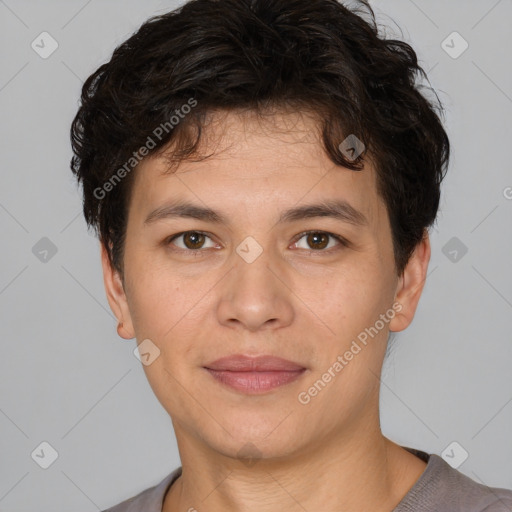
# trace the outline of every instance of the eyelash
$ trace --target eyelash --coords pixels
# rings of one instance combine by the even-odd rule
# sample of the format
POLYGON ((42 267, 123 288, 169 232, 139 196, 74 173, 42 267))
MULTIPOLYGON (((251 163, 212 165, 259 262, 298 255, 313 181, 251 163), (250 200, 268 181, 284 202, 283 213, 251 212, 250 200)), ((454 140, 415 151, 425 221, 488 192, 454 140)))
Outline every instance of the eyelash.
MULTIPOLYGON (((342 247, 348 248, 350 244, 347 240, 340 236, 326 231, 315 230, 311 230, 298 234, 293 243, 295 244, 305 236, 312 234, 323 234, 331 237, 338 241, 342 247)), ((169 246, 174 240, 187 234, 194 233, 204 235, 211 239, 207 232, 193 230, 177 233, 167 238, 166 238, 164 242, 166 246, 169 246)), ((206 249, 184 249, 178 248, 176 249, 171 249, 175 252, 191 254, 195 256, 200 256, 204 253, 206 249)), ((339 248, 322 249, 316 250, 312 249, 309 251, 313 254, 318 254, 325 253, 329 254, 334 251, 341 249, 339 248)))

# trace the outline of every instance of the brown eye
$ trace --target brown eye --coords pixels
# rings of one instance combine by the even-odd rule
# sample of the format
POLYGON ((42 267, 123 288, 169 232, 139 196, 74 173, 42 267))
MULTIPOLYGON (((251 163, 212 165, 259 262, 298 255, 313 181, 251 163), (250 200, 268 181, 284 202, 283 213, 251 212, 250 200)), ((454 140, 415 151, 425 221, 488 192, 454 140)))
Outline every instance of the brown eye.
POLYGON ((324 249, 328 244, 329 240, 329 236, 325 233, 318 233, 312 232, 307 235, 307 242, 311 248, 318 249, 324 249))
POLYGON ((183 238, 185 246, 190 249, 199 249, 204 243, 205 236, 201 233, 194 232, 190 232, 183 235, 183 238))
POLYGON ((320 231, 309 231, 301 234, 299 239, 294 244, 300 249, 313 250, 313 252, 330 252, 331 247, 334 250, 341 248, 335 246, 329 246, 330 238, 336 241, 338 246, 348 247, 348 242, 340 236, 328 232, 320 231), (299 244, 302 239, 306 239, 306 244, 301 247, 299 244))
MULTIPOLYGON (((179 250, 191 252, 200 252, 200 250, 205 248, 205 244, 210 237, 203 233, 194 231, 189 231, 187 232, 181 233, 173 236, 166 240, 167 245, 173 245, 179 250), (181 238, 183 242, 178 243, 181 238)), ((213 247, 213 243, 210 247, 206 247, 207 248, 213 247)))

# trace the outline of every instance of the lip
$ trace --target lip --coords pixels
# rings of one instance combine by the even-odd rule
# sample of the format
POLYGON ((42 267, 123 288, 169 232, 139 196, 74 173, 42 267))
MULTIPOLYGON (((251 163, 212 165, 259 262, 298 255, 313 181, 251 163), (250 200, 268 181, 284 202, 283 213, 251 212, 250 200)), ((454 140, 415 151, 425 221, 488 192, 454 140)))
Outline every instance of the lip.
POLYGON ((304 370, 306 368, 291 361, 277 357, 268 355, 256 356, 233 355, 218 359, 205 365, 204 367, 211 370, 215 370, 239 372, 279 372, 304 370))
POLYGON ((211 376, 222 384, 246 394, 261 394, 297 380, 306 370, 306 368, 291 361, 272 356, 264 356, 252 357, 241 355, 235 355, 219 359, 204 366, 211 376))

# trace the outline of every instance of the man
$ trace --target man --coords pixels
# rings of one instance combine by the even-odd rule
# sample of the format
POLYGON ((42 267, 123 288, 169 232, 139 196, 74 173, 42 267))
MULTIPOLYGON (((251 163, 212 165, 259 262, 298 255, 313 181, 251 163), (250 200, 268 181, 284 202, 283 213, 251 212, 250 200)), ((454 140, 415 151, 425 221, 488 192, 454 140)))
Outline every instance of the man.
POLYGON ((389 333, 402 331, 411 323, 421 295, 430 257, 428 229, 435 221, 450 145, 433 103, 419 93, 415 80, 422 71, 410 46, 400 41, 380 39, 371 8, 362 1, 357 13, 334 0, 192 0, 176 11, 150 19, 84 83, 81 106, 72 127, 73 171, 84 187, 84 217, 100 233, 105 287, 110 306, 119 321, 118 334, 125 339, 136 339, 149 383, 173 423, 182 464, 156 486, 111 509, 117 512, 234 511, 482 511, 512 510, 512 491, 484 487, 453 469, 438 456, 398 445, 381 434, 379 418, 379 384, 389 333))

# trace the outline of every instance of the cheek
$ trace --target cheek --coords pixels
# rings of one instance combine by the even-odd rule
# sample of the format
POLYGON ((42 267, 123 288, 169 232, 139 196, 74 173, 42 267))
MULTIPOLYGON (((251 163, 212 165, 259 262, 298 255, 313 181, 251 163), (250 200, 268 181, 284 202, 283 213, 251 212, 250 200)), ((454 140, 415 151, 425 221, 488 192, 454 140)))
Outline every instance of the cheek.
POLYGON ((131 273, 131 280, 130 292, 127 297, 133 324, 137 338, 141 337, 158 339, 174 325, 183 314, 182 311, 184 299, 181 284, 165 272, 154 271, 143 264, 136 265, 131 268, 140 269, 131 273))
MULTIPOLYGON (((208 290, 214 285, 215 281, 181 279, 178 274, 167 271, 147 271, 143 274, 139 274, 136 286, 132 291, 130 308, 136 337, 140 342, 148 337, 159 349, 162 361, 166 361, 166 365, 172 372, 181 374, 185 369, 186 361, 194 365, 199 340, 203 339, 207 334, 204 329, 205 318, 212 309, 211 297, 207 295, 208 290)), ((158 379, 168 379, 169 375, 161 374, 158 379)), ((148 378, 153 370, 148 366, 148 378)))
POLYGON ((378 274, 368 271, 356 274, 352 273, 329 288, 330 301, 326 300, 321 317, 335 334, 330 333, 329 342, 325 344, 319 359, 323 362, 318 369, 323 372, 333 365, 339 356, 343 356, 342 369, 333 387, 338 395, 345 397, 345 393, 355 393, 360 398, 358 393, 370 386, 374 378, 373 374, 377 374, 385 351, 389 322, 383 322, 380 315, 389 310, 390 305, 387 301, 387 292, 382 287, 386 284, 378 279, 378 274))
POLYGON ((347 334, 353 335, 355 330, 366 327, 369 321, 374 321, 386 306, 387 291, 383 289, 384 283, 382 279, 383 273, 378 269, 373 268, 367 264, 358 268, 353 268, 349 271, 342 271, 325 286, 317 290, 318 296, 318 303, 321 304, 320 310, 326 312, 330 320, 336 327, 335 331, 345 339, 347 334))

